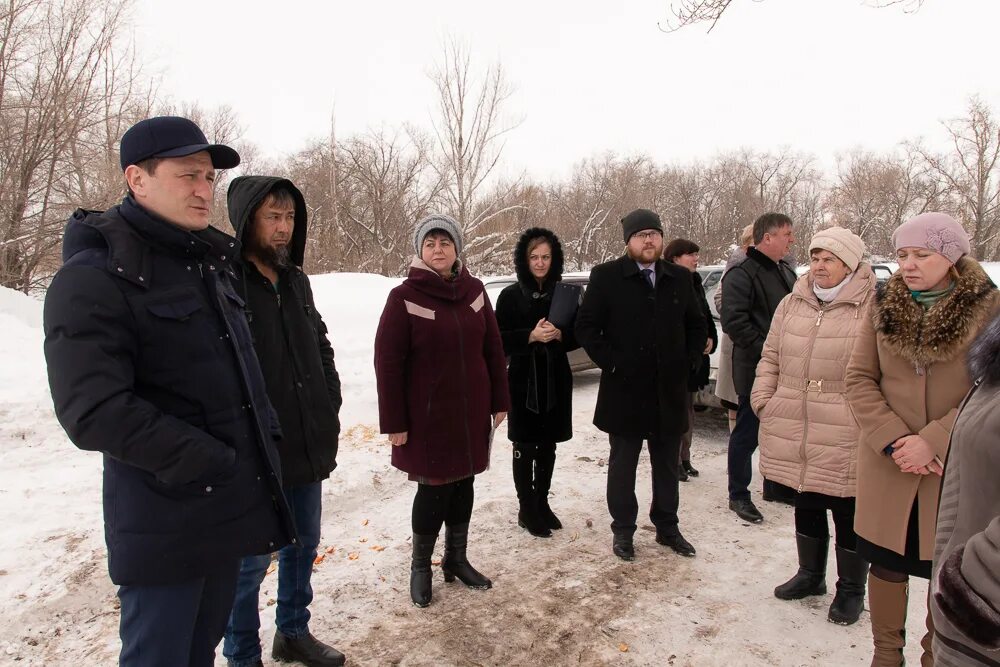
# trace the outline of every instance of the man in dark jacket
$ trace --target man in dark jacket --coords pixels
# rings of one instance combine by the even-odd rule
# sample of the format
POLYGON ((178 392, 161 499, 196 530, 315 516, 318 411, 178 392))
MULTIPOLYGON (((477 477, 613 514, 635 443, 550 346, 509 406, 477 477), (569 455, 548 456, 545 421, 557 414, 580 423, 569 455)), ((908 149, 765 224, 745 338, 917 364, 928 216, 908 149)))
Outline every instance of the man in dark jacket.
MULTIPOLYGON (((308 625, 312 597, 311 574, 320 539, 322 483, 335 467, 340 427, 341 385, 326 327, 315 305, 309 279, 302 270, 307 232, 307 214, 304 196, 288 179, 252 176, 234 179, 228 193, 229 217, 243 248, 238 288, 247 303, 247 316, 271 401, 276 409, 284 436, 279 445, 285 495, 293 512, 300 540, 279 550, 276 625, 272 656, 279 661, 298 661, 311 667, 344 665, 344 654, 312 637, 308 625)), ((268 554, 243 559, 235 603, 226 633, 223 652, 232 667, 261 665, 258 602, 259 589, 271 560, 268 554)))
POLYGON ((104 453, 104 516, 110 575, 121 601, 121 666, 211 666, 232 605, 241 557, 269 553, 295 539, 293 521, 280 488, 278 456, 272 440, 281 434, 253 348, 242 300, 233 287, 231 262, 239 251, 237 240, 209 226, 215 169, 236 167, 240 156, 229 147, 209 144, 198 126, 183 117, 160 117, 144 120, 128 130, 121 140, 121 162, 129 193, 122 203, 104 212, 78 210, 67 224, 63 246, 64 263, 47 292, 44 311, 45 349, 55 413, 76 447, 104 453))
POLYGON ((610 444, 607 495, 612 524, 614 553, 624 560, 634 560, 633 538, 638 510, 635 488, 636 469, 643 442, 647 440, 652 468, 653 494, 649 517, 657 530, 656 541, 685 556, 693 556, 696 550, 683 538, 678 527, 678 467, 680 436, 689 426, 685 405, 689 374, 699 365, 707 340, 706 323, 695 295, 690 271, 660 259, 663 246, 661 221, 654 212, 639 208, 621 219, 627 252, 623 257, 594 267, 576 322, 576 338, 602 372, 593 424, 609 435, 610 444))
POLYGON ((741 519, 758 524, 764 519, 750 497, 749 486, 752 476, 752 456, 758 445, 759 422, 750 407, 749 400, 758 364, 774 313, 780 301, 792 291, 796 278, 795 272, 783 258, 794 241, 791 218, 781 213, 766 213, 755 221, 753 229, 754 245, 748 248, 746 259, 726 272, 722 284, 721 324, 724 331, 733 341, 733 380, 738 399, 736 424, 730 436, 728 456, 729 486, 729 506, 741 519))

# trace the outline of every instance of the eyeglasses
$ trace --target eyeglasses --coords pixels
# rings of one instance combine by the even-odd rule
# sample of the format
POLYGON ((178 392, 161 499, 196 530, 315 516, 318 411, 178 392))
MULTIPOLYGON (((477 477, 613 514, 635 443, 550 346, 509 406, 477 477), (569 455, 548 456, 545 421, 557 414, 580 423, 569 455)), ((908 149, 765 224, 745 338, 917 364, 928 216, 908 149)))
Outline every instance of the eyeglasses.
POLYGON ((654 237, 662 237, 662 233, 658 231, 654 230, 647 230, 649 231, 638 232, 632 235, 644 241, 650 239, 654 237))

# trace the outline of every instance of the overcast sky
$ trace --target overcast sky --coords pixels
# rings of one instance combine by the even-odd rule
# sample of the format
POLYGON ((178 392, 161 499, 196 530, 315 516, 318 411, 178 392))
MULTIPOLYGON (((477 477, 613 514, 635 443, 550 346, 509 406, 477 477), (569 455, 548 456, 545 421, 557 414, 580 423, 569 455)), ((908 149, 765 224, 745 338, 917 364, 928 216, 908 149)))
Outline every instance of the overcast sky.
POLYGON ((195 100, 206 106, 229 104, 238 112, 249 138, 274 158, 303 147, 310 138, 326 136, 335 101, 338 136, 409 122, 429 128, 435 93, 427 75, 447 35, 466 41, 481 68, 499 59, 517 90, 507 106, 508 116, 524 120, 509 136, 503 162, 508 173, 524 171, 541 178, 565 176, 574 162, 607 150, 645 153, 662 162, 683 162, 746 146, 761 150, 785 147, 814 154, 830 165, 836 152, 859 146, 879 150, 922 135, 935 144, 943 143, 939 121, 962 114, 970 94, 977 94, 1000 111, 996 48, 1000 3, 993 0, 926 0, 920 10, 909 15, 896 8, 874 9, 857 0, 736 0, 710 35, 702 25, 665 35, 656 25, 669 17, 664 0, 480 1, 319 2, 311 1, 138 0, 135 36, 148 67, 162 76, 161 91, 176 101, 195 100))

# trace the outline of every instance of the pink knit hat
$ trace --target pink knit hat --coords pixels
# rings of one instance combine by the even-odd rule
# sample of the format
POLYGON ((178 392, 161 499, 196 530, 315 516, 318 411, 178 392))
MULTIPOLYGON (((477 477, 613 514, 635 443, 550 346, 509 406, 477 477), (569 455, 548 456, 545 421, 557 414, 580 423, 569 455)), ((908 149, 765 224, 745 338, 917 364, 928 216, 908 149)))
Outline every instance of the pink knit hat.
POLYGON ((893 234, 892 239, 895 250, 907 247, 916 247, 929 249, 940 254, 954 264, 963 256, 971 252, 969 237, 962 225, 949 215, 938 212, 927 212, 911 218, 898 227, 893 234))

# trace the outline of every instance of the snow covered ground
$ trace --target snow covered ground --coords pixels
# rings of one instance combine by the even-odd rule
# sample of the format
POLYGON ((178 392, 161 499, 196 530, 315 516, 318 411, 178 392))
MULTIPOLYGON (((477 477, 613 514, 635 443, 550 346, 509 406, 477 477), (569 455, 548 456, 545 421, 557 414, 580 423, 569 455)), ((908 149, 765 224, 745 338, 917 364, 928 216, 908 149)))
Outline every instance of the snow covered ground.
MULTIPOLYGON (((389 464, 389 446, 378 432, 371 343, 386 293, 398 280, 369 275, 341 274, 313 277, 319 307, 330 327, 345 394, 339 467, 325 487, 322 556, 315 568, 312 632, 346 652, 351 665, 866 665, 871 657, 868 613, 847 629, 825 621, 832 594, 795 603, 775 600, 771 590, 794 572, 796 566, 791 509, 761 502, 766 521, 758 527, 742 523, 726 507, 726 424, 719 413, 698 414, 693 459, 702 476, 681 486, 681 528, 698 550, 696 559, 684 559, 657 545, 647 517, 640 516, 636 562, 624 563, 612 556, 605 500, 607 437, 590 425, 599 375, 592 370, 576 376, 574 440, 560 446, 551 504, 566 526, 551 539, 535 539, 517 527, 509 443, 498 436, 491 469, 477 479, 470 552, 474 564, 494 580, 494 589, 481 593, 434 577, 434 601, 428 609, 415 609, 408 600, 409 518, 413 486, 389 464)), ((117 600, 106 571, 100 504, 100 455, 79 451, 69 443, 52 414, 41 347, 41 303, 0 287, 0 581, 0 665, 114 665, 117 652, 117 600)), ((907 659, 916 665, 924 615, 926 582, 913 581, 907 659)), ((261 597, 264 645, 270 647, 276 577, 266 578, 261 597)), ((642 457, 638 485, 641 507, 649 503, 648 457, 642 457)), ((832 591, 836 575, 832 566, 827 580, 832 591)))

